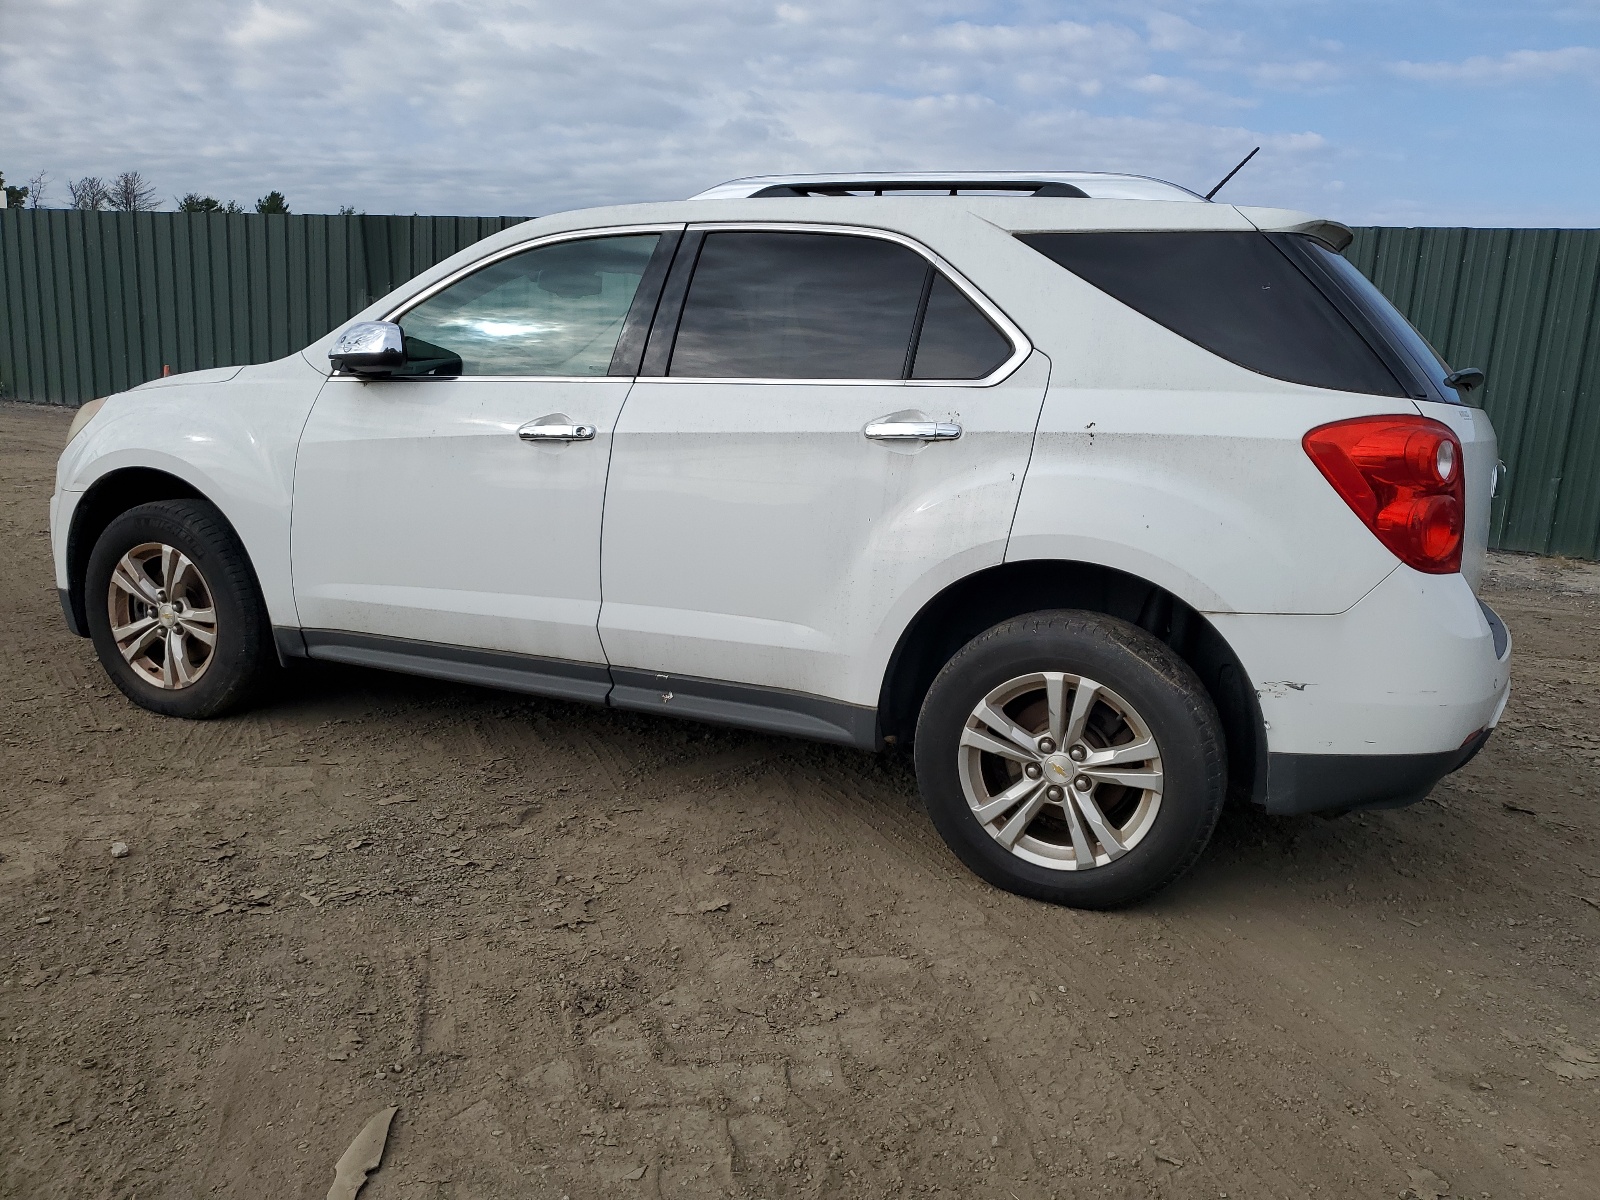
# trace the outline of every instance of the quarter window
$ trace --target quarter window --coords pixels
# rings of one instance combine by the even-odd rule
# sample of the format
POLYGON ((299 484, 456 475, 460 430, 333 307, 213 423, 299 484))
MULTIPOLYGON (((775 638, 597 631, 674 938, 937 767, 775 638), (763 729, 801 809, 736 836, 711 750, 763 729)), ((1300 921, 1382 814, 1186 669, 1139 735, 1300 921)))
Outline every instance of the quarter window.
POLYGON ((969 300, 915 251, 889 240, 844 234, 738 230, 707 233, 683 306, 668 372, 677 377, 809 379, 977 379, 988 375, 1011 355, 1011 344, 969 300))
POLYGON ((400 318, 409 362, 396 375, 532 376, 606 376, 634 294, 661 235, 649 233, 551 243, 495 262, 416 305, 400 318))
POLYGON ((1271 377, 1317 387, 1389 396, 1408 394, 1386 362, 1321 288, 1266 235, 1256 232, 1179 232, 1040 233, 1020 235, 1021 240, 1078 276, 1179 335, 1236 364, 1271 377))

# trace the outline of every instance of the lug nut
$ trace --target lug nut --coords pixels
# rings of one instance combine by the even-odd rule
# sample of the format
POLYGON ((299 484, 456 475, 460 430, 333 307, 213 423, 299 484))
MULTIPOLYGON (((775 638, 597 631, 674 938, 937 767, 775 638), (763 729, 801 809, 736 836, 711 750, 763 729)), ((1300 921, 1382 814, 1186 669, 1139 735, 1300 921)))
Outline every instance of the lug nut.
POLYGON ((1068 752, 1070 758, 1076 762, 1081 762, 1085 760, 1088 754, 1087 750, 1082 744, 1072 746, 1068 752))
POLYGON ((1086 776, 1079 775, 1074 781, 1074 787, 1079 791, 1089 791, 1093 786, 1093 781, 1086 776))
POLYGON ((1031 779, 1037 779, 1043 774, 1041 769, 1037 764, 1029 763, 1024 768, 1024 772, 1027 777, 1031 779))
POLYGON ((1047 754, 1054 753, 1056 746, 1052 738, 1047 736, 1039 739, 1037 743, 1039 749, 1041 753, 1047 754))
POLYGON ((1064 792, 1061 787, 1052 785, 1046 790, 1046 795, 1049 800, 1057 802, 1061 801, 1064 797, 1064 792))

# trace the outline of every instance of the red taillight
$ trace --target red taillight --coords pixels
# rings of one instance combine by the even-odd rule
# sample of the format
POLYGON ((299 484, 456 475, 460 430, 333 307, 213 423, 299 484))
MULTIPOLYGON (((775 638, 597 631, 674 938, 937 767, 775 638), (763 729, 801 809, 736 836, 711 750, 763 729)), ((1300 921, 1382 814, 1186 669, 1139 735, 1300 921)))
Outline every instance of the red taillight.
POLYGON ((1449 574, 1460 570, 1464 516, 1464 474, 1461 447, 1456 435, 1442 422, 1419 416, 1371 416, 1342 421, 1314 428, 1302 438, 1305 450, 1333 487, 1380 541, 1407 565, 1426 573, 1449 574))

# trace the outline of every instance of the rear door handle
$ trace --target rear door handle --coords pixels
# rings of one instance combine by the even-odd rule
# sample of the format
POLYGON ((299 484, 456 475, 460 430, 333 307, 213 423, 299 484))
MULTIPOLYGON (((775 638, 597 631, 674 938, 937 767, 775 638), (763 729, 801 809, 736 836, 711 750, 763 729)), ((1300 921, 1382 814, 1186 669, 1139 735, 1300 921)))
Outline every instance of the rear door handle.
POLYGON ((556 423, 546 424, 535 421, 520 427, 517 432, 520 439, 529 442, 572 442, 593 440, 596 435, 596 427, 587 424, 565 423, 556 423))
POLYGON ((952 441, 961 437, 963 431, 960 424, 929 421, 884 420, 872 422, 865 426, 863 433, 868 440, 901 442, 910 441, 924 442, 937 441, 952 441))

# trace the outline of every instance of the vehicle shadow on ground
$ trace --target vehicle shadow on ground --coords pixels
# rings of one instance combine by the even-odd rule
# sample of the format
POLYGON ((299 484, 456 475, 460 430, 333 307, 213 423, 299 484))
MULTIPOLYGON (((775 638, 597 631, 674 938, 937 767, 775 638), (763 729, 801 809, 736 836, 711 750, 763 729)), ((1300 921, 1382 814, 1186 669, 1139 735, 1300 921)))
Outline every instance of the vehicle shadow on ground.
MULTIPOLYGON (((426 729, 440 737, 440 726, 492 727, 513 740, 520 730, 536 729, 542 742, 564 747, 624 746, 631 761, 671 764, 673 778, 692 788, 700 763, 709 771, 730 757, 782 767, 791 788, 817 793, 813 802, 866 820, 925 820, 910 752, 895 748, 878 755, 805 740, 440 681, 339 664, 296 663, 251 715, 297 725, 330 721, 383 721, 390 735, 403 740, 426 729)), ((1158 910, 1175 915, 1188 908, 1213 904, 1219 890, 1233 891, 1241 885, 1268 890, 1276 904, 1310 898, 1335 878, 1362 891, 1383 890, 1400 881, 1393 846, 1426 836, 1406 811, 1336 817, 1266 815, 1241 798, 1229 799, 1201 862, 1185 877, 1158 897, 1124 911, 1158 910)), ((475 750, 469 738, 452 747, 446 733, 446 748, 469 758, 475 750)), ((842 836, 843 825, 830 821, 820 836, 842 836)), ((841 843, 838 853, 848 856, 852 847, 841 843)))

